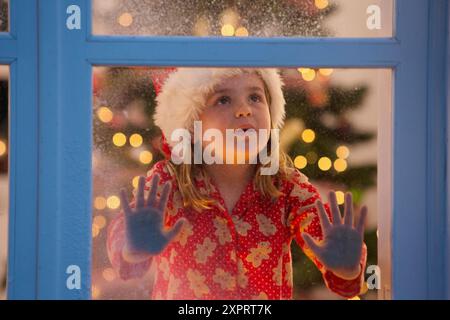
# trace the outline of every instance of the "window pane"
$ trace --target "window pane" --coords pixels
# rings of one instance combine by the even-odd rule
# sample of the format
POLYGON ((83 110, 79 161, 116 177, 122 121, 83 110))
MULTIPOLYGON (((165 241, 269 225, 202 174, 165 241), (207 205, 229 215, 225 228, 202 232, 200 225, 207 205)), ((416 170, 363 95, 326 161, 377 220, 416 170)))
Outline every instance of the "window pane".
POLYGON ((9 186, 8 169, 8 122, 9 90, 8 86, 9 78, 9 67, 0 65, 0 300, 5 299, 6 297, 6 289, 7 261, 8 227, 9 186))
POLYGON ((0 32, 7 32, 9 29, 9 22, 8 20, 9 16, 8 1, 10 0, 0 0, 0 32))
MULTIPOLYGON (((223 278, 210 276, 204 266, 209 254, 196 253, 188 227, 171 243, 171 247, 155 257, 152 266, 146 262, 125 264, 120 251, 124 243, 117 240, 124 231, 119 222, 121 207, 119 189, 124 188, 130 198, 135 195, 139 176, 143 176, 166 156, 160 129, 153 120, 157 97, 168 74, 174 72, 176 68, 167 69, 144 67, 95 67, 93 75, 93 118, 94 122, 93 173, 93 246, 92 295, 94 299, 120 299, 185 298, 189 296, 189 283, 195 276, 186 277, 186 273, 195 263, 200 273, 204 271, 206 286, 223 278)), ((385 185, 377 177, 378 165, 379 131, 385 136, 390 129, 387 121, 380 121, 385 113, 391 113, 391 69, 315 69, 300 67, 279 70, 284 83, 283 94, 286 101, 286 119, 280 133, 280 149, 289 155, 298 171, 307 176, 324 201, 328 203, 328 192, 334 189, 342 212, 343 193, 352 192, 355 214, 358 219, 362 205, 367 205, 369 213, 366 223, 365 240, 367 247, 366 279, 374 273, 368 267, 377 265, 378 258, 377 239, 379 218, 390 214, 386 212, 379 216, 377 202, 382 201, 383 191, 377 185, 385 185)), ((290 276, 289 245, 285 249, 284 264, 280 264, 283 290, 278 287, 279 292, 253 292, 252 297, 281 299, 293 291, 293 299, 343 299, 326 288, 320 272, 294 239, 291 244, 293 288, 289 285, 290 276)), ((236 229, 244 241, 247 231, 266 233, 266 241, 272 241, 269 251, 275 254, 278 243, 271 238, 273 226, 270 220, 262 230, 242 222, 236 229)), ((212 256, 231 250, 212 226, 210 233, 212 256)), ((167 219, 183 211, 181 192, 176 191, 165 215, 167 219), (180 205, 181 211, 175 210, 176 205, 180 205)), ((235 250, 249 273, 255 272, 250 252, 235 250)), ((234 260, 225 258, 217 260, 212 259, 207 265, 226 269, 234 260)), ((366 289, 357 296, 361 299, 377 299, 377 289, 366 289)), ((246 212, 244 216, 251 220, 257 213, 250 211, 242 204, 230 215, 246 212)), ((221 96, 217 103, 223 108, 240 94, 221 96)), ((275 272, 279 268, 260 263, 273 275, 268 281, 278 281, 275 272)), ((304 200, 312 194, 300 188, 294 197, 304 200)), ((210 118, 202 118, 203 125, 218 118, 217 108, 210 118)), ((224 113, 215 125, 230 124, 224 113)), ((249 277, 240 284, 252 286, 256 283, 249 277)), ((269 95, 267 103, 275 103, 276 95, 269 95)), ((178 123, 181 118, 174 116, 167 123, 178 123)), ((251 95, 250 99, 265 100, 261 96, 251 95)), ((193 164, 198 168, 205 168, 207 164, 193 164)), ((248 239, 263 237, 258 233, 248 239)), ((266 214, 276 214, 274 208, 266 214)), ((193 226, 200 236, 202 231, 193 226)), ((253 109, 254 116, 260 112, 253 109)), ((209 297, 200 295, 200 300, 209 297)), ((273 256, 270 261, 280 258, 273 256)), ((228 90, 238 90, 239 86, 228 90)), ((391 156, 383 152, 383 157, 391 156)), ((175 108, 178 102, 170 106, 175 108)), ((252 78, 248 81, 259 81, 252 78)))
POLYGON ((219 1, 197 0, 156 0, 120 0, 93 0, 93 10, 92 33, 96 35, 199 36, 239 36, 272 37, 278 36, 293 37, 389 37, 393 36, 393 14, 394 0, 282 0, 278 1, 264 0, 219 1))

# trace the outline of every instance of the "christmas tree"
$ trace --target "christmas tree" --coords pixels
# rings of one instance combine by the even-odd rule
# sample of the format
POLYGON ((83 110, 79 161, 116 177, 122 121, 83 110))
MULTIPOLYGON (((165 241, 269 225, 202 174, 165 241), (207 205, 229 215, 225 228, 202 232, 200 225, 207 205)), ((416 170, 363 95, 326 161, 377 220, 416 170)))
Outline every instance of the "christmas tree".
MULTIPOLYGON (((347 118, 350 112, 361 107, 368 92, 368 87, 359 84, 350 88, 338 86, 329 82, 333 69, 303 67, 281 70, 286 84, 284 91, 286 102, 286 124, 281 134, 281 147, 291 156, 296 166, 314 182, 324 182, 352 192, 355 206, 359 206, 364 191, 376 184, 376 163, 357 167, 348 165, 349 146, 366 143, 375 137, 374 132, 358 132, 347 118)), ((98 5, 93 15, 103 22, 102 31, 108 34, 230 36, 330 36, 331 32, 323 27, 323 20, 336 10, 337 6, 327 5, 327 1, 299 0, 271 1, 201 1, 197 0, 175 1, 125 1, 107 10, 98 5)), ((100 158, 110 158, 117 166, 108 165, 110 171, 116 169, 126 173, 121 179, 126 179, 142 173, 163 157, 160 141, 161 132, 152 121, 155 105, 154 79, 165 69, 149 68, 117 68, 97 68, 94 74, 94 146, 100 158)), ((308 258, 297 247, 293 245, 294 298, 306 289, 323 284, 321 274, 308 258)), ((368 249, 368 264, 376 264, 376 230, 369 230, 365 239, 368 249)), ((94 192, 108 190, 108 181, 99 182, 96 189, 94 180, 94 192)), ((104 242, 104 233, 99 241, 104 242)))

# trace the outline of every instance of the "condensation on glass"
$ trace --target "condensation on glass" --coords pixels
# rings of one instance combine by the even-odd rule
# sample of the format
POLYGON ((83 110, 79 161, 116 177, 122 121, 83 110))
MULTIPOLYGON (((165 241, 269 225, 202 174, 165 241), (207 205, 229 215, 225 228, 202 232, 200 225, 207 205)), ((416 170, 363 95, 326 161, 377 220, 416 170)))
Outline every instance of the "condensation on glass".
POLYGON ((7 269, 7 257, 8 235, 9 189, 8 162, 9 147, 8 138, 8 125, 9 97, 9 67, 7 66, 0 65, 0 300, 6 299, 7 269))
MULTIPOLYGON (((301 66, 297 68, 279 70, 286 85, 283 90, 286 100, 287 117, 281 133, 281 146, 290 156, 299 170, 308 176, 326 201, 328 190, 335 190, 340 202, 345 191, 352 192, 357 213, 362 204, 368 205, 369 211, 365 239, 368 249, 368 265, 377 265, 378 257, 377 241, 379 220, 390 212, 379 213, 378 203, 384 203, 379 172, 381 146, 379 138, 390 139, 384 133, 389 131, 390 125, 383 117, 391 112, 391 69, 352 69, 310 68, 301 66)), ((151 267, 143 278, 125 281, 121 279, 110 263, 106 247, 108 226, 121 210, 119 191, 123 186, 130 195, 136 187, 138 175, 144 176, 155 163, 164 158, 161 149, 161 132, 151 119, 155 109, 155 79, 164 79, 165 69, 145 67, 93 67, 93 153, 92 157, 93 173, 93 216, 92 235, 93 239, 92 294, 93 299, 149 299, 155 270, 151 267)), ((293 240, 292 248, 294 284, 294 299, 339 299, 337 295, 326 290, 320 273, 293 240)), ((358 297, 362 299, 377 299, 378 291, 369 289, 358 297)))
POLYGON ((9 30, 9 0, 0 0, 0 32, 8 32, 9 30))
POLYGON ((394 0, 280 0, 276 1, 268 0, 212 1, 206 0, 92 0, 92 34, 97 35, 183 36, 190 36, 289 37, 393 37, 393 20, 394 0))

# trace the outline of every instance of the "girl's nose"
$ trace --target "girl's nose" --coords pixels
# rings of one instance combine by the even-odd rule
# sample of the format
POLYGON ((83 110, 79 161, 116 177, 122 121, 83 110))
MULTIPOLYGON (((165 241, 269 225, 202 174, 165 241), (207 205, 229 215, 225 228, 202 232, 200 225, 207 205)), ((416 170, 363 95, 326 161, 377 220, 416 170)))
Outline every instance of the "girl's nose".
POLYGON ((236 112, 236 118, 245 117, 247 117, 251 115, 251 112, 250 111, 240 110, 236 112))
POLYGON ((244 103, 242 103, 237 109, 235 113, 235 117, 238 118, 243 117, 247 117, 251 115, 251 109, 244 103))

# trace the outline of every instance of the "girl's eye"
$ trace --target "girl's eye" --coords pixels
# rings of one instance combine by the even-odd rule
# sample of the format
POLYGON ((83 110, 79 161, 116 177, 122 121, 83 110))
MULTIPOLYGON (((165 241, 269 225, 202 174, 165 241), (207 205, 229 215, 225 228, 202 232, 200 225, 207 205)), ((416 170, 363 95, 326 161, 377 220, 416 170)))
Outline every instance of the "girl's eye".
POLYGON ((262 97, 258 94, 252 94, 250 97, 251 101, 256 102, 260 102, 262 101, 262 97))
POLYGON ((221 97, 217 100, 217 104, 225 104, 230 102, 230 98, 227 96, 223 96, 221 97))

